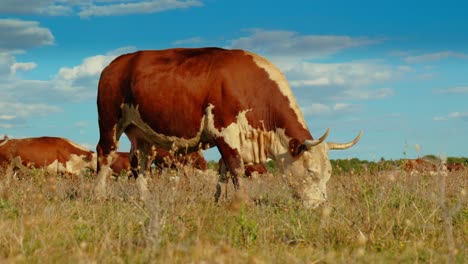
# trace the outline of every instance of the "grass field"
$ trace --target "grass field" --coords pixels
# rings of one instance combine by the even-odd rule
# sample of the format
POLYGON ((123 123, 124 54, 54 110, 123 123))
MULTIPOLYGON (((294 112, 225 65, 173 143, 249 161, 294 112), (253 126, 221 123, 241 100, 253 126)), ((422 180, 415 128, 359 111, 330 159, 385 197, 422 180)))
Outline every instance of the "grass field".
POLYGON ((150 181, 151 199, 145 203, 138 200, 138 193, 134 181, 121 178, 117 181, 108 180, 109 200, 99 202, 92 197, 94 181, 89 175, 74 179, 47 175, 38 170, 20 172, 20 180, 12 179, 4 172, 0 177, 0 263, 466 263, 468 258, 468 209, 467 205, 468 171, 452 172, 447 176, 415 175, 411 177, 394 173, 354 173, 333 176, 328 184, 329 204, 314 210, 307 210, 295 201, 279 175, 266 175, 250 180, 244 179, 241 183, 250 199, 246 199, 242 193, 233 193, 232 184, 227 185, 227 193, 219 204, 213 203, 216 175, 211 171, 200 173, 188 171, 188 177, 176 177, 177 171, 152 175, 150 181))

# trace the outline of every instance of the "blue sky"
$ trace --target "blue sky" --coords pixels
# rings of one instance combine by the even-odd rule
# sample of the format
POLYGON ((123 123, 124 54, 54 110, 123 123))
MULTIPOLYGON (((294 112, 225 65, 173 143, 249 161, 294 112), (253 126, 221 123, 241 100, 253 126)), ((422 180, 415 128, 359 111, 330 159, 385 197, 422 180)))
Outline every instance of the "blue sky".
MULTIPOLYGON (((330 152, 330 158, 356 157, 369 160, 402 158, 431 154, 442 156, 468 156, 468 15, 468 4, 461 1, 292 1, 143 0, 1 0, 0 6, 0 133, 13 137, 56 136, 68 138, 93 150, 99 138, 95 97, 100 71, 117 55, 143 49, 164 49, 174 47, 218 46, 228 48, 240 48, 259 53, 274 62, 286 75, 313 135, 318 137, 330 126, 331 132, 327 140, 340 142, 352 140, 360 130, 365 131, 361 141, 350 150, 330 152)), ((214 149, 206 153, 206 159, 217 159, 218 155, 214 149)), ((129 147, 127 140, 122 139, 121 150, 126 151, 129 147)))

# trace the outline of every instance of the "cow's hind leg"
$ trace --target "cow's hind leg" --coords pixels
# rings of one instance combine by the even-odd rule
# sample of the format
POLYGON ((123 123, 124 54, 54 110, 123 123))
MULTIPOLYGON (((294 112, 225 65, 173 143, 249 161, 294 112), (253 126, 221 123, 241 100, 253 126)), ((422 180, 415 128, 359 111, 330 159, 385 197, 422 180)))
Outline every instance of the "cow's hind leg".
POLYGON ((132 152, 131 156, 136 156, 138 162, 138 166, 136 170, 138 175, 136 181, 140 194, 140 196, 143 201, 147 201, 149 197, 150 193, 148 188, 147 177, 150 173, 151 165, 154 159, 155 152, 153 145, 143 141, 139 140, 140 141, 136 141, 136 147, 132 141, 132 152))
POLYGON ((116 158, 117 141, 113 139, 115 138, 113 129, 106 133, 102 133, 98 144, 96 148, 97 152, 97 181, 95 187, 95 194, 98 199, 106 198, 106 184, 107 178, 112 175, 112 170, 110 167, 116 158))

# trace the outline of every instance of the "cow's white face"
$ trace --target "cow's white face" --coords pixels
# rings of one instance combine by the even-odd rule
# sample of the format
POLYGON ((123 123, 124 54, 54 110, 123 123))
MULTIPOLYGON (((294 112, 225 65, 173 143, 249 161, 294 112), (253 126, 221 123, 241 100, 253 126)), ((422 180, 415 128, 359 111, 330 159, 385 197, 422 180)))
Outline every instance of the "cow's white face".
POLYGON ((315 208, 327 200, 326 184, 330 178, 332 169, 328 156, 328 144, 324 142, 308 150, 304 151, 298 158, 291 158, 289 167, 286 160, 285 162, 285 173, 286 179, 290 187, 293 189, 295 196, 303 202, 304 206, 311 208, 315 208))

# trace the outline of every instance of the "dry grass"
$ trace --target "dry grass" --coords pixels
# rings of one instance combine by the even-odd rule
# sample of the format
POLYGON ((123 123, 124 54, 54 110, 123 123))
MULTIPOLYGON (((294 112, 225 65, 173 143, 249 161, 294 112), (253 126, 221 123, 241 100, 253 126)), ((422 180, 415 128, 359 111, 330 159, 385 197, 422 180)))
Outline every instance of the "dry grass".
POLYGON ((22 172, 21 180, 11 180, 3 172, 0 177, 0 262, 23 263, 317 263, 462 263, 468 259, 468 212, 466 195, 468 184, 468 171, 449 173, 448 177, 422 175, 410 177, 394 174, 372 175, 368 174, 333 176, 328 185, 330 204, 315 210, 305 210, 293 198, 278 175, 268 175, 252 180, 242 180, 245 191, 252 199, 248 202, 239 195, 234 195, 231 184, 227 186, 227 196, 217 205, 213 203, 216 175, 212 172, 199 173, 189 172, 190 177, 175 177, 178 172, 165 172, 161 175, 153 175, 149 182, 152 193, 151 200, 144 204, 136 199, 138 193, 134 181, 122 178, 117 181, 109 181, 110 198, 106 201, 97 201, 92 198, 93 180, 89 175, 74 179, 46 175, 40 171, 22 172))

